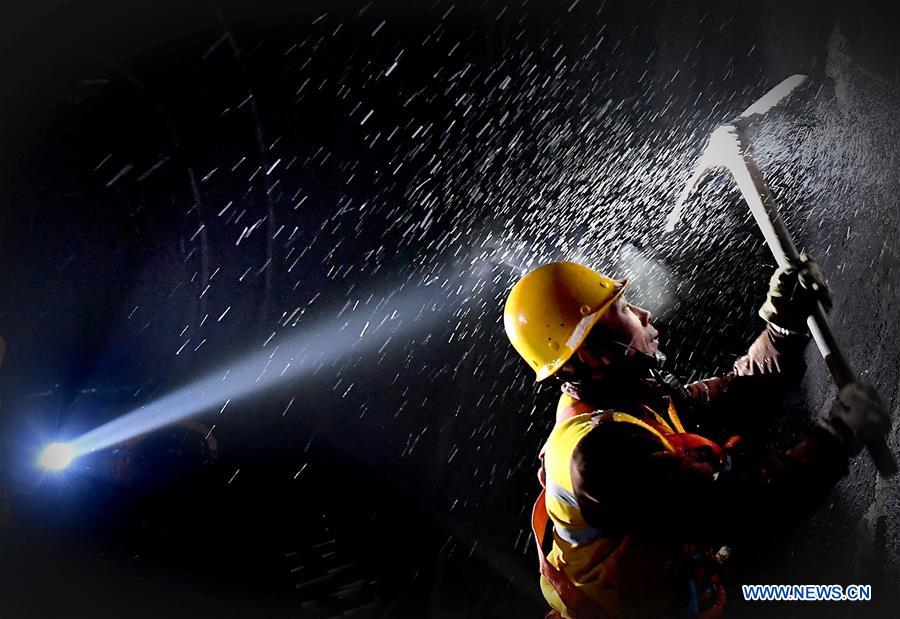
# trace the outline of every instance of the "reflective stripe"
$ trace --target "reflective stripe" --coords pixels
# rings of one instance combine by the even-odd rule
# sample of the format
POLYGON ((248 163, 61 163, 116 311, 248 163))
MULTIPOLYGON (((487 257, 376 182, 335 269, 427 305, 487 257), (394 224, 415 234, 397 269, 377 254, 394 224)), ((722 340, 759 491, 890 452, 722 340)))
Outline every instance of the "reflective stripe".
MULTIPOLYGON (((579 347, 586 337, 587 333, 599 319, 599 311, 587 315, 579 320, 566 343, 566 347, 573 351, 579 347)), ((604 305, 601 309, 607 307, 604 305)))
POLYGON ((548 495, 578 510, 578 505, 577 500, 574 494, 548 478, 546 481, 546 490, 548 495))
POLYGON ((554 522, 554 530, 558 536, 567 542, 574 545, 580 545, 587 544, 602 537, 602 532, 598 529, 590 527, 574 527, 562 526, 554 522))
MULTIPOLYGON (((553 523, 554 529, 559 537, 571 544, 581 545, 589 543, 603 536, 602 530, 592 527, 579 527, 567 525, 563 525, 554 520, 553 523)), ((547 495, 577 510, 578 506, 577 499, 574 494, 561 486, 550 479, 547 479, 545 488, 547 495)))

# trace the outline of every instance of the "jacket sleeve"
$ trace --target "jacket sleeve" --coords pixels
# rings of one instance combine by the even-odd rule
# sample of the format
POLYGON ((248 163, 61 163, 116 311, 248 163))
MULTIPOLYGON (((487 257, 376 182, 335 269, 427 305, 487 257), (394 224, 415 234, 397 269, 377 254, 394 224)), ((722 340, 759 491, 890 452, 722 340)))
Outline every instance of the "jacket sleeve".
POLYGON ((737 359, 731 371, 723 375, 696 381, 685 385, 689 401, 689 409, 684 416, 689 423, 696 427, 715 428, 739 426, 759 420, 761 410, 773 410, 786 394, 802 377, 805 371, 804 352, 809 340, 806 336, 786 335, 780 334, 768 326, 752 343, 746 354, 737 359))
POLYGON ((843 448, 830 434, 816 427, 806 437, 791 448, 767 458, 748 453, 733 452, 725 468, 714 466, 700 454, 674 455, 659 449, 659 444, 641 435, 640 428, 622 428, 625 424, 595 427, 577 446, 572 462, 572 478, 581 511, 591 526, 610 531, 630 531, 693 542, 712 541, 726 543, 761 535, 798 520, 821 504, 834 484, 847 473, 847 455, 843 448))

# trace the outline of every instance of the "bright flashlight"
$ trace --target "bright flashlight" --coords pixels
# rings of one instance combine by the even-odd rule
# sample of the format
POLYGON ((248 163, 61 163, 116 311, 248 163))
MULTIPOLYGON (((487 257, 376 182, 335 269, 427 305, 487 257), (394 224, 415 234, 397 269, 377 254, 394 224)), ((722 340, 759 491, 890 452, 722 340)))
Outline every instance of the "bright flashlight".
POLYGON ((46 446, 41 453, 38 459, 38 463, 42 468, 53 471, 58 471, 64 469, 69 466, 74 457, 74 451, 68 444, 56 442, 46 446))

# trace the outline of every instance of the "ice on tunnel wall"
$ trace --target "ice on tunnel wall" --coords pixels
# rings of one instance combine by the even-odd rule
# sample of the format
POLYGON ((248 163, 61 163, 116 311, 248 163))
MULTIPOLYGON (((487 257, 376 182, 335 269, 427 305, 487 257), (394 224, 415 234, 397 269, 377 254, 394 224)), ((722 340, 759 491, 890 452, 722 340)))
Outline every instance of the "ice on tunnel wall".
MULTIPOLYGON (((895 344, 900 336, 900 200, 900 177, 897 173, 896 147, 900 129, 897 107, 900 100, 900 84, 865 69, 866 49, 853 49, 837 27, 828 40, 826 72, 834 95, 822 94, 813 106, 812 126, 796 156, 804 180, 792 190, 809 206, 803 234, 808 247, 823 262, 835 294, 834 323, 860 379, 875 386, 891 409, 895 423, 887 442, 895 454, 900 446, 900 373, 900 349, 895 344)), ((853 464, 850 477, 840 484, 831 503, 822 511, 811 528, 799 534, 809 558, 817 556, 825 563, 838 566, 858 582, 871 582, 896 604, 900 579, 900 489, 897 480, 878 477, 867 458, 858 458, 853 464), (823 548, 825 538, 832 542, 823 548)), ((817 410, 831 403, 834 391, 820 361, 810 360, 813 370, 807 381, 810 405, 817 410)))

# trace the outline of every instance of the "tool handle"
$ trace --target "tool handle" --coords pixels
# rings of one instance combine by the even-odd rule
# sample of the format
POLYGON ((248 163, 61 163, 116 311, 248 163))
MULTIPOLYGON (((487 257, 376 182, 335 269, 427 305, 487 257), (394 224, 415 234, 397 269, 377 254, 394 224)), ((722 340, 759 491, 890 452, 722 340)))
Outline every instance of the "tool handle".
MULTIPOLYGON (((773 195, 764 181, 761 173, 748 152, 744 152, 741 157, 743 165, 728 165, 779 267, 799 263, 800 255, 777 209, 773 195)), ((817 302, 813 313, 807 321, 810 332, 838 388, 855 381, 857 377, 835 338, 828 318, 821 303, 817 302)), ((890 477, 898 472, 897 464, 884 439, 866 442, 867 448, 879 473, 884 477, 890 477)))

